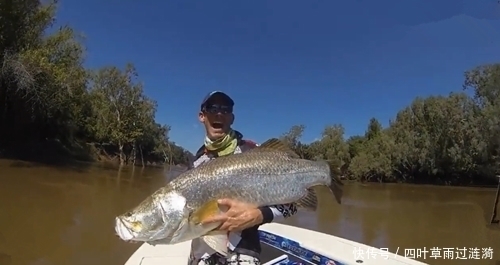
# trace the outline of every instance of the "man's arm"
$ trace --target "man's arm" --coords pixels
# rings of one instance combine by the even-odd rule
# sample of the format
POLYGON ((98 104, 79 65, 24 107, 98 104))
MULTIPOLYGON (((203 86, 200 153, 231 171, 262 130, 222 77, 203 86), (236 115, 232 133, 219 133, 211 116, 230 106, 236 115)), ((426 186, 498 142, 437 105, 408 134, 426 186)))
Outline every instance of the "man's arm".
POLYGON ((295 203, 291 203, 293 204, 288 204, 269 206, 260 207, 259 209, 261 212, 263 218, 263 224, 268 223, 279 220, 286 219, 296 214, 297 212, 297 207, 295 203))

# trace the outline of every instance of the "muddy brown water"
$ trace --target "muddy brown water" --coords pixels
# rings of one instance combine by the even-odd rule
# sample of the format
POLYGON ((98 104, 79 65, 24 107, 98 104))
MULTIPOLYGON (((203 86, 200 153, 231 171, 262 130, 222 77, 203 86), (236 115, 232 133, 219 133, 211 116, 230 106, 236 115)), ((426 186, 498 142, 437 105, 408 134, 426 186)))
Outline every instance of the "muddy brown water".
MULTIPOLYGON (((117 168, 82 164, 71 167, 57 168, 16 161, 0 160, 0 265, 122 265, 139 245, 120 241, 114 234, 113 221, 114 216, 135 205, 167 181, 168 170, 156 169, 126 168, 118 172, 117 168)), ((493 248, 493 259, 457 260, 454 252, 454 259, 432 258, 428 257, 419 259, 429 264, 500 264, 500 230, 487 226, 496 189, 419 186, 395 184, 391 185, 372 184, 368 185, 353 184, 346 187, 343 205, 339 207, 328 193, 320 194, 320 210, 316 213, 302 212, 286 223, 331 234, 395 252, 402 254, 408 249, 453 248, 493 248)))

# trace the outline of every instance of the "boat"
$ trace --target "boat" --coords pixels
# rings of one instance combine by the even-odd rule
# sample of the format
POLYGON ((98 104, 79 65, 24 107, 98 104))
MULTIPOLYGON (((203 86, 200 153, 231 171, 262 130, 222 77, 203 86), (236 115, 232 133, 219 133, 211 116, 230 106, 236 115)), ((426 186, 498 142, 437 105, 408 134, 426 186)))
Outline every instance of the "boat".
MULTIPOLYGON (((338 237, 306 229, 278 223, 272 223, 260 226, 259 230, 262 249, 262 265, 307 265, 311 264, 324 265, 425 265, 425 263, 390 252, 386 250, 373 247, 338 237)), ((147 243, 142 244, 131 256, 124 265, 187 265, 190 252, 191 241, 171 245, 159 245, 153 246, 147 243)))

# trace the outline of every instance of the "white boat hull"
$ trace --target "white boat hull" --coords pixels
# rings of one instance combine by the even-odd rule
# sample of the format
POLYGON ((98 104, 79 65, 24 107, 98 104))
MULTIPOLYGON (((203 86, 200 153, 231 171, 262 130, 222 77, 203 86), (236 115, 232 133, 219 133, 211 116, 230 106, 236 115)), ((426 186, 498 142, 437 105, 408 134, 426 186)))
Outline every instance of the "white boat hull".
MULTIPOLYGON (((271 257, 268 260, 264 259, 263 264, 269 265, 276 264, 306 264, 329 265, 404 265, 424 265, 425 263, 403 257, 392 253, 382 252, 378 249, 359 243, 345 239, 301 228, 275 223, 262 225, 259 230, 261 238, 263 253, 263 257, 271 257)), ((190 252, 191 241, 172 245, 160 245, 154 246, 147 244, 143 244, 129 259, 124 265, 187 265, 190 252)))

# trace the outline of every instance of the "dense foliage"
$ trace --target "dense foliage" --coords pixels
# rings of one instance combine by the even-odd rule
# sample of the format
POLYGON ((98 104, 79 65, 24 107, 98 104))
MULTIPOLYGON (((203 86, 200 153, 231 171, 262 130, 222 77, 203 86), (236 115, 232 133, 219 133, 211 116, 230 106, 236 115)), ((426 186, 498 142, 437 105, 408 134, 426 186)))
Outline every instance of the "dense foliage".
POLYGON ((282 136, 302 157, 313 159, 325 159, 339 169, 339 173, 351 179, 363 181, 432 183, 453 184, 467 184, 499 181, 494 178, 499 168, 500 156, 500 64, 480 66, 466 72, 463 89, 474 92, 472 97, 460 91, 446 96, 434 96, 426 98, 416 98, 409 106, 398 112, 394 120, 390 121, 388 128, 383 128, 378 120, 374 118, 370 120, 365 134, 344 139, 344 128, 340 125, 327 126, 323 132, 321 140, 305 145, 299 140, 305 128, 301 125, 294 126, 282 136))
MULTIPOLYGON (((54 29, 56 3, 43 5, 37 0, 0 0, 0 153, 29 157, 51 157, 62 154, 68 157, 80 159, 107 156, 123 163, 159 162, 186 163, 192 154, 168 140, 170 126, 155 123, 156 102, 145 95, 133 64, 122 67, 109 66, 99 69, 87 69, 83 66, 85 49, 79 37, 72 28, 66 26, 54 29)), ((459 91, 448 96, 436 96, 416 99, 407 107, 399 112, 386 129, 374 118, 370 120, 365 134, 344 139, 344 128, 337 124, 325 127, 320 140, 309 144, 300 143, 300 138, 305 128, 301 125, 294 126, 282 138, 304 158, 328 160, 345 177, 361 181, 402 182, 427 182, 453 184, 479 183, 491 178, 498 169, 500 158, 500 65, 484 65, 465 72, 464 89, 473 92, 473 97, 459 91)))
POLYGON ((34 157, 42 157, 55 154, 70 155, 74 158, 84 159, 109 154, 112 159, 115 155, 121 163, 136 163, 136 158, 144 162, 165 162, 182 163, 187 160, 187 152, 168 140, 169 126, 157 124, 154 119, 156 110, 156 102, 145 95, 141 83, 137 81, 137 73, 132 65, 126 65, 123 69, 113 66, 105 67, 101 69, 87 69, 83 67, 85 49, 78 36, 72 28, 65 26, 54 30, 56 3, 42 5, 39 0, 0 0, 0 153, 34 157))

